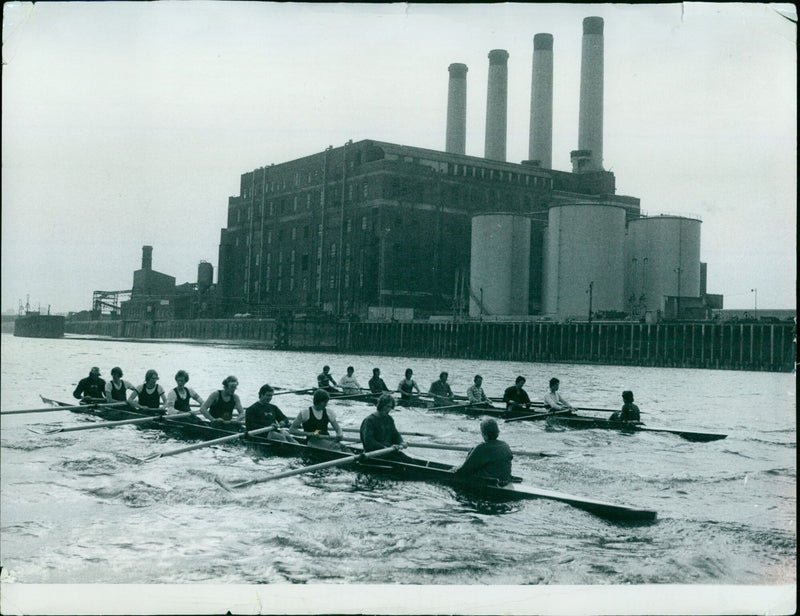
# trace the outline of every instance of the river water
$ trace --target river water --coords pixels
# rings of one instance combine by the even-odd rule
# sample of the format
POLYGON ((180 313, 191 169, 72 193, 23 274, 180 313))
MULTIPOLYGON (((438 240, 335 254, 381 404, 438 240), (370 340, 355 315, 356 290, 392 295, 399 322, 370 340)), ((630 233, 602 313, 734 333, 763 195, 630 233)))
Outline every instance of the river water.
MULTIPOLYGON (((164 388, 174 386, 173 375, 180 368, 190 372, 190 385, 206 398, 229 373, 237 376, 244 406, 254 402, 262 383, 292 389, 310 387, 326 362, 337 379, 352 364, 363 386, 377 365, 391 388, 410 366, 424 391, 444 369, 455 392, 464 394, 475 373, 482 374, 487 395, 499 395, 521 373, 533 400, 542 398, 551 375, 561 378, 561 394, 575 406, 618 408, 622 389, 631 389, 649 426, 728 433, 726 440, 696 444, 668 434, 563 429, 536 422, 501 423, 501 436, 512 448, 558 454, 547 458, 516 456, 513 469, 528 485, 658 510, 655 524, 632 526, 614 524, 564 504, 543 500, 494 505, 472 501, 447 486, 372 477, 341 469, 329 469, 250 487, 234 494, 221 490, 213 479, 242 480, 301 466, 300 459, 259 456, 233 444, 207 448, 143 464, 136 458, 182 446, 158 432, 129 426, 43 437, 27 429, 55 425, 75 425, 88 420, 65 411, 2 418, 2 580, 7 588, 20 584, 168 584, 337 585, 328 590, 396 585, 473 587, 477 585, 604 586, 680 585, 698 589, 713 585, 782 586, 796 584, 796 423, 795 378, 792 374, 294 353, 218 343, 112 341, 78 337, 55 340, 22 339, 2 334, 2 411, 40 407, 39 394, 64 400, 93 364, 100 366, 105 379, 114 365, 122 366, 126 379, 140 385, 147 369, 157 368, 164 388)), ((480 441, 479 420, 457 415, 402 408, 393 413, 399 430, 434 433, 436 443, 474 445, 480 441)), ((363 402, 335 401, 331 405, 343 426, 356 428, 371 409, 363 402)), ((307 397, 283 395, 274 400, 290 418, 310 402, 307 397)), ((411 449, 409 454, 459 464, 464 453, 411 449)))

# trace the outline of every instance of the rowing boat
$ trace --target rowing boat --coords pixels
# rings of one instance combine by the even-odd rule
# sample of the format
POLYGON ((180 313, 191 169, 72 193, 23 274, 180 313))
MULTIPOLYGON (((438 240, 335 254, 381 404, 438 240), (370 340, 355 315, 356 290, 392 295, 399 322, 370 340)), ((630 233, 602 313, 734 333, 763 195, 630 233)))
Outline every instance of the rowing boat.
POLYGON ((564 415, 548 415, 546 419, 550 423, 554 423, 572 428, 589 428, 612 429, 627 433, 640 432, 652 432, 673 434, 692 442, 708 442, 725 439, 728 435, 719 433, 711 433, 651 427, 638 423, 615 421, 609 419, 580 416, 572 414, 564 415))
POLYGON ((549 423, 555 423, 573 428, 588 428, 611 429, 629 433, 636 432, 653 432, 673 434, 693 442, 710 442, 726 438, 727 434, 701 432, 650 427, 643 424, 619 421, 613 421, 609 419, 583 416, 564 411, 553 413, 540 408, 524 410, 508 410, 497 407, 465 404, 455 404, 453 405, 429 408, 430 411, 459 412, 474 416, 483 415, 501 418, 507 421, 528 421, 545 420, 549 423))
MULTIPOLYGON (((656 519, 656 511, 601 501, 534 487, 510 486, 501 486, 472 478, 463 479, 453 474, 454 466, 429 460, 410 458, 411 462, 382 459, 354 460, 349 466, 358 471, 387 474, 399 479, 430 481, 445 484, 480 498, 503 501, 512 500, 538 499, 542 498, 566 503, 606 519, 625 522, 650 522, 656 519)), ((334 460, 360 453, 360 449, 344 446, 339 450, 318 448, 301 442, 291 442, 272 439, 267 436, 248 436, 240 441, 264 453, 283 455, 299 455, 315 460, 334 460)), ((158 417, 146 424, 138 424, 139 428, 156 428, 182 438, 209 440, 236 433, 240 429, 237 424, 212 426, 197 420, 172 419, 167 415, 158 417)), ((83 409, 70 408, 71 412, 86 413, 108 419, 115 419, 121 415, 144 417, 148 414, 136 409, 120 409, 88 405, 83 409)), ((71 406, 65 403, 42 397, 43 402, 60 406, 71 406)))

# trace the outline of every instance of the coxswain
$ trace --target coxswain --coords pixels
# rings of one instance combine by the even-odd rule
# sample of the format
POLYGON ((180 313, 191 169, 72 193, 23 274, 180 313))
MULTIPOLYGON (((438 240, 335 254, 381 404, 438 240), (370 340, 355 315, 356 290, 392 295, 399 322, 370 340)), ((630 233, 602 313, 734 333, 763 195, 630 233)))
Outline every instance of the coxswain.
POLYGON ((634 396, 632 391, 628 390, 622 392, 623 404, 621 410, 616 412, 611 415, 610 420, 613 421, 636 422, 640 422, 640 411, 638 406, 634 402, 634 396))
POLYGON ((373 368, 373 375, 368 384, 369 386, 370 392, 376 394, 389 393, 388 388, 383 380, 380 376, 380 369, 376 367, 377 368, 373 368))
POLYGON ((238 385, 238 379, 234 376, 227 376, 222 383, 223 389, 212 392, 200 407, 200 413, 208 419, 212 421, 218 421, 229 422, 234 420, 233 411, 236 410, 237 414, 235 420, 241 422, 244 417, 244 412, 239 397, 235 392, 238 385))
POLYGON ((204 401, 200 395, 194 390, 186 385, 189 380, 189 374, 184 370, 179 370, 174 377, 177 386, 168 392, 166 402, 167 413, 186 412, 190 412, 190 399, 195 400, 201 407, 204 401))
POLYGON ((531 402, 527 392, 523 389, 526 379, 520 375, 515 379, 515 385, 509 387, 504 391, 503 400, 507 406, 507 410, 513 411, 528 410, 531 402))
POLYGON ((466 459, 462 465, 453 471, 457 475, 463 477, 473 477, 494 480, 502 487, 512 482, 512 464, 513 454, 507 443, 498 439, 499 429, 497 422, 490 417, 482 421, 480 425, 481 432, 484 442, 473 448, 468 454, 466 459))
POLYGON ((338 385, 332 376, 331 377, 330 371, 330 367, 327 365, 325 365, 321 374, 319 374, 317 378, 318 384, 318 388, 330 392, 336 392, 335 386, 338 385))
POLYGON ((434 396, 434 406, 442 406, 451 405, 453 401, 453 393, 451 387, 447 382, 448 376, 448 372, 441 372, 438 380, 432 383, 428 392, 434 396))
POLYGON ((475 375, 474 380, 474 384, 467 389, 467 395, 468 403, 473 406, 489 406, 489 401, 482 387, 482 375, 475 375))
POLYGON ((269 433, 269 438, 285 440, 284 435, 277 431, 278 428, 288 428, 290 423, 288 419, 280 409, 271 402, 275 390, 268 384, 264 384, 259 391, 259 400, 247 408, 245 412, 245 422, 246 430, 250 431, 275 425, 276 431, 269 433))
POLYGON ((400 403, 405 404, 410 403, 413 398, 414 389, 419 395, 420 390, 413 378, 413 370, 409 368, 405 370, 405 378, 399 382, 397 390, 400 392, 400 403))
POLYGON ((158 384, 159 376, 156 370, 150 369, 146 372, 145 381, 142 385, 133 388, 128 399, 129 404, 139 409, 158 409, 165 401, 165 393, 162 387, 158 384))
POLYGON ((134 390, 134 386, 129 382, 122 379, 123 375, 123 370, 119 367, 114 367, 111 371, 112 379, 105 384, 105 398, 107 403, 123 402, 127 402, 127 390, 134 390))
POLYGON ((549 392, 544 397, 544 404, 546 408, 552 412, 561 411, 567 411, 571 412, 575 410, 558 392, 560 381, 556 378, 551 378, 549 382, 549 392))
POLYGON ((350 365, 347 369, 347 374, 341 378, 338 384, 344 394, 349 395, 361 393, 361 386, 354 376, 354 367, 350 365))
POLYGON ((105 391, 106 383, 104 379, 100 378, 100 371, 99 367, 92 367, 88 376, 79 381, 72 395, 83 402, 92 402, 105 398, 105 391))
MULTIPOLYGON (((364 452, 373 451, 393 446, 403 450, 406 446, 389 413, 395 406, 395 400, 392 395, 387 393, 380 396, 376 406, 376 410, 362 421, 359 432, 364 452)), ((399 451, 394 451, 383 457, 412 463, 415 461, 399 451)))
POLYGON ((330 448, 330 439, 314 439, 314 436, 329 437, 329 425, 336 433, 335 440, 340 442, 343 437, 343 432, 336 419, 334 412, 326 408, 331 395, 323 389, 319 389, 313 394, 312 406, 302 410, 293 421, 290 428, 290 434, 302 435, 304 433, 311 433, 313 436, 309 436, 308 443, 317 446, 330 448))

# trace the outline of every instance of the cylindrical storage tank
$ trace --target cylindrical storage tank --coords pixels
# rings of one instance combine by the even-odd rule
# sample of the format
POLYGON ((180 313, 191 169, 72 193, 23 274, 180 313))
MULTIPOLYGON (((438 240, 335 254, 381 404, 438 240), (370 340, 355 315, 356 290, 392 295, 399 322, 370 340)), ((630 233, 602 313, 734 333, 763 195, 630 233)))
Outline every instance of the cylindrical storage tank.
POLYGON ((624 311, 625 271, 625 212, 624 207, 606 204, 578 203, 561 205, 550 208, 548 215, 548 228, 546 237, 544 306, 545 313, 556 316, 562 320, 569 318, 588 319, 590 300, 592 312, 624 311))
POLYGON ((205 261, 201 261, 198 266, 197 286, 199 291, 206 291, 213 283, 213 266, 209 263, 205 261))
POLYGON ((476 215, 472 219, 470 269, 470 317, 477 317, 483 315, 528 315, 528 305, 531 229, 529 217, 500 213, 476 215))
POLYGON ((664 310, 666 296, 700 297, 701 281, 700 248, 701 220, 677 216, 660 216, 635 219, 628 223, 628 278, 630 287, 627 291, 628 296, 635 296, 640 309, 649 311, 664 310))

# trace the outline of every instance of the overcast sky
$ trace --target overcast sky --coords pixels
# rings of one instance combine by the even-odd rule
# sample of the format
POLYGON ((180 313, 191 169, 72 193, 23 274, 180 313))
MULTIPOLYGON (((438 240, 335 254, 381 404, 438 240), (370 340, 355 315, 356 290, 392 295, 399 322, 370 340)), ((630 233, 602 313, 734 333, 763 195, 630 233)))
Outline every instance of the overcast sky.
POLYGON ((90 308, 93 290, 130 290, 134 271, 140 267, 142 245, 153 245, 153 269, 175 276, 178 283, 196 281, 198 261, 207 259, 217 270, 220 229, 225 225, 228 196, 237 195, 240 173, 343 145, 348 140, 373 139, 444 150, 449 63, 467 63, 467 155, 483 156, 488 52, 495 47, 509 51, 508 161, 527 159, 533 34, 546 31, 554 35, 554 103, 553 168, 570 171, 569 151, 577 148, 580 57, 583 17, 595 15, 605 18, 604 166, 615 173, 618 193, 640 198, 643 212, 699 216, 703 219, 701 259, 708 263, 708 291, 724 294, 727 308, 752 308, 756 287, 759 308, 794 308, 796 272, 796 15, 791 4, 514 5, 334 5, 164 1, 149 3, 8 3, 3 6, 2 230, 2 310, 14 309, 29 294, 32 305, 59 312, 90 308))

